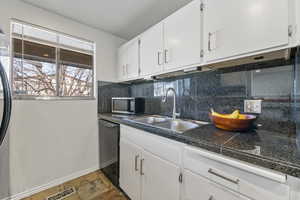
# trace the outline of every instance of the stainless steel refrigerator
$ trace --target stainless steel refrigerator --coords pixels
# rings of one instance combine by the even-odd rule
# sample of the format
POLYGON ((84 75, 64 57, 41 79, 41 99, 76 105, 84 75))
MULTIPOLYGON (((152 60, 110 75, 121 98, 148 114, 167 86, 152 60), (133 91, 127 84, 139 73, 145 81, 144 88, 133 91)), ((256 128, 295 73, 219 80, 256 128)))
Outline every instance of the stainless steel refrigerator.
POLYGON ((4 199, 10 196, 9 167, 9 146, 7 134, 7 130, 9 125, 10 120, 12 103, 11 90, 7 74, 5 69, 9 69, 10 64, 9 63, 10 59, 9 52, 9 45, 8 38, 0 28, 0 79, 1 77, 0 86, 0 143, 0 199, 4 199))

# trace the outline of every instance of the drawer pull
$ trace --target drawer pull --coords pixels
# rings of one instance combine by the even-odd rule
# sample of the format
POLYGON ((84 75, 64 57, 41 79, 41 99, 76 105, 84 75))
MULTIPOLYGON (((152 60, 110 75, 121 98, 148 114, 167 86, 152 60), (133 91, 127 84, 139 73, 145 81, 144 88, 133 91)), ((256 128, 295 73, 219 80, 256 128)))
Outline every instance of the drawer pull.
POLYGON ((208 173, 209 173, 216 176, 228 181, 234 183, 235 184, 239 184, 239 179, 234 180, 218 173, 214 171, 212 171, 214 170, 210 168, 208 171, 208 173))
POLYGON ((138 161, 139 155, 136 155, 135 158, 135 171, 138 171, 138 161))

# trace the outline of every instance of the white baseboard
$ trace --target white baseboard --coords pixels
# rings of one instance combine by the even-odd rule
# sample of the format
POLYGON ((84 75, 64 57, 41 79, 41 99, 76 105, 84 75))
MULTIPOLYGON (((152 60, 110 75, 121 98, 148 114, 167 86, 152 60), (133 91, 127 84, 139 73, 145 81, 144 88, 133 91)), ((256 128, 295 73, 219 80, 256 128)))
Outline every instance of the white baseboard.
POLYGON ((95 171, 99 170, 99 166, 97 164, 97 166, 84 170, 77 172, 61 178, 56 179, 50 182, 45 184, 25 191, 11 196, 3 199, 1 200, 19 200, 30 196, 37 193, 64 183, 66 182, 77 178, 95 171))

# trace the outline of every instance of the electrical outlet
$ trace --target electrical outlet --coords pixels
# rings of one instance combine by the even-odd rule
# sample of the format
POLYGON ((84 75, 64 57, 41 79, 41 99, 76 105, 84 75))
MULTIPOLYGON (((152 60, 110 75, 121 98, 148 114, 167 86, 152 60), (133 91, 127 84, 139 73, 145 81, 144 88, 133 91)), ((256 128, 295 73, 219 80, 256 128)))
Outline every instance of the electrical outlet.
POLYGON ((262 100, 244 100, 244 112, 247 113, 251 113, 260 114, 261 112, 261 108, 262 100))

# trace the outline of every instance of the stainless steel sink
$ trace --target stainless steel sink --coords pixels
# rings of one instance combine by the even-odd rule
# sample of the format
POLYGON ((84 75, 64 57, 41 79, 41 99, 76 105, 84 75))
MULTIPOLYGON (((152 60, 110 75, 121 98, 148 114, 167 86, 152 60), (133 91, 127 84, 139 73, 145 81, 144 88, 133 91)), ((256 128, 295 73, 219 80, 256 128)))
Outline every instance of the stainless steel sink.
POLYGON ((187 121, 182 121, 184 120, 175 119, 177 120, 170 120, 163 123, 157 124, 158 127, 160 127, 172 130, 181 133, 191 129, 198 128, 200 125, 196 123, 187 121))
POLYGON ((151 124, 159 123, 167 121, 168 119, 167 117, 151 116, 145 116, 147 117, 143 117, 135 118, 134 121, 142 123, 151 124))
POLYGON ((206 122, 192 121, 191 119, 191 121, 176 119, 175 120, 171 118, 160 116, 142 116, 144 117, 139 117, 132 119, 131 120, 138 123, 150 125, 152 126, 161 128, 175 131, 176 132, 182 133, 189 130, 200 127, 201 126, 207 124, 206 122))

